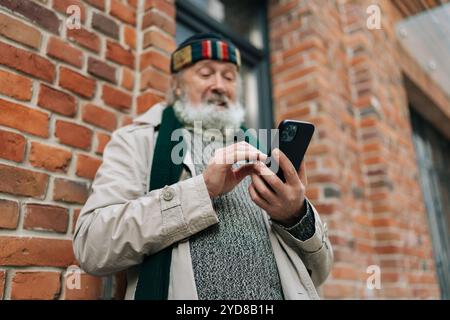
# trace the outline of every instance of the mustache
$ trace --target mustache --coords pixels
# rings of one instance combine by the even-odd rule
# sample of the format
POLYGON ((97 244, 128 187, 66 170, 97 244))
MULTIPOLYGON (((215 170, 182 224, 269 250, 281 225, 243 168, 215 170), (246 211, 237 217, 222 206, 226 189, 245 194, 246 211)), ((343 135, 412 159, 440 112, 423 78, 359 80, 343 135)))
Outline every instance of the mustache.
POLYGON ((204 102, 208 104, 219 105, 223 105, 228 106, 230 105, 230 101, 226 95, 222 93, 218 92, 213 92, 210 96, 206 98, 204 102))

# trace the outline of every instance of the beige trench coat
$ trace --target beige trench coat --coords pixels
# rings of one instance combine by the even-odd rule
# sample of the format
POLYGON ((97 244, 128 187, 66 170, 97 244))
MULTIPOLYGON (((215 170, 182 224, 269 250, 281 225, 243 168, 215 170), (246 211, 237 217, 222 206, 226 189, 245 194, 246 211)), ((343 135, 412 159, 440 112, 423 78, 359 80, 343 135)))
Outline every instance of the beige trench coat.
MULTIPOLYGON (((190 254, 189 237, 198 232, 218 222, 218 218, 214 210, 201 174, 172 185, 173 197, 166 197, 161 189, 148 192, 148 185, 156 139, 155 128, 160 122, 164 105, 157 104, 135 119, 133 123, 114 132, 111 140, 105 148, 102 163, 93 182, 90 195, 80 213, 73 240, 74 253, 83 270, 93 275, 103 276, 124 270, 127 271, 127 286, 126 299, 133 299, 136 286, 139 266, 145 255, 152 254, 174 243, 170 274, 169 299, 198 299, 190 254)), ((265 219, 278 269, 285 299, 318 299, 316 287, 323 283, 329 274, 333 259, 333 252, 327 236, 326 227, 322 223, 315 209, 316 233, 309 239, 303 242, 297 239, 279 225, 271 222, 267 214, 265 219)), ((188 152, 184 162, 191 172, 195 170, 188 152)))

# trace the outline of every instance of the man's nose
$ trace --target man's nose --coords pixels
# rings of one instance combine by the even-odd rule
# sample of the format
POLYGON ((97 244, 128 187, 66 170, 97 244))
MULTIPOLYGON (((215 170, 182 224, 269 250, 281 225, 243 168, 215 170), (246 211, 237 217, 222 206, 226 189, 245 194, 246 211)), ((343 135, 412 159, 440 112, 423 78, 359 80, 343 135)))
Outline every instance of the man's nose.
POLYGON ((223 79, 221 75, 220 74, 216 74, 213 79, 213 84, 211 88, 213 91, 217 91, 221 93, 227 92, 226 91, 225 84, 223 79))

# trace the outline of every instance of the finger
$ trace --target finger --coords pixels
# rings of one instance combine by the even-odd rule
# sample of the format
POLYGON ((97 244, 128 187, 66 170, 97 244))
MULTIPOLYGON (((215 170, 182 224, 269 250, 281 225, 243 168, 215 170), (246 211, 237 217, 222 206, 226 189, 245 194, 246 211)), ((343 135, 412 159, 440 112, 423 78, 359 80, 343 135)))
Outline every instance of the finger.
POLYGON ((244 178, 249 175, 255 172, 255 165, 253 164, 246 164, 248 165, 243 165, 238 168, 232 170, 238 183, 244 178))
POLYGON ((227 148, 224 148, 215 150, 214 156, 211 161, 217 164, 225 164, 230 166, 234 164, 235 162, 243 160, 256 160, 261 157, 257 152, 237 150, 237 148, 233 149, 227 148))
POLYGON ((253 174, 251 175, 252 181, 252 183, 255 189, 262 199, 269 203, 273 203, 277 201, 277 197, 275 193, 271 190, 269 188, 265 183, 263 179, 258 175, 257 174, 253 174))
POLYGON ((300 167, 299 172, 299 177, 304 186, 307 186, 307 180, 306 169, 305 160, 303 160, 300 167))
POLYGON ((239 150, 228 150, 228 151, 225 156, 225 163, 223 164, 233 164, 239 161, 247 160, 248 161, 256 161, 260 159, 264 159, 265 161, 265 155, 259 151, 257 149, 256 151, 250 150, 241 150, 237 149, 239 150))
POLYGON ((273 152, 276 158, 278 158, 278 162, 282 170, 287 183, 293 185, 298 183, 299 178, 295 169, 292 163, 287 157, 280 149, 276 148, 273 152))
POLYGON ((244 141, 236 143, 235 143, 226 147, 226 152, 230 153, 231 152, 244 151, 251 152, 255 152, 259 154, 260 154, 261 158, 260 160, 265 161, 267 157, 267 155, 248 143, 244 141))
POLYGON ((263 199, 260 196, 255 189, 253 185, 254 184, 250 184, 249 188, 248 188, 250 196, 253 202, 258 205, 258 206, 264 210, 268 211, 268 209, 270 205, 263 199))
POLYGON ((281 193, 285 186, 282 180, 271 170, 267 167, 267 165, 261 162, 258 162, 255 166, 255 170, 260 177, 278 194, 281 193))

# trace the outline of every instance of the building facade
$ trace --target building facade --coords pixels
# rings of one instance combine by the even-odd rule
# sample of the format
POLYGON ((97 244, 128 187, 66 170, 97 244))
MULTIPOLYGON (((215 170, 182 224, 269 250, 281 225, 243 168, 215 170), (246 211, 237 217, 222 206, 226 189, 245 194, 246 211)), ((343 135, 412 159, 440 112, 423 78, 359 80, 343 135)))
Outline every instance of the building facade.
MULTIPOLYGON (((416 17, 429 16, 436 19, 450 10, 447 1, 365 0, 272 0, 264 1, 172 0, 0 0, 0 299, 122 299, 124 291, 124 274, 98 278, 80 271, 73 255, 71 240, 79 211, 89 195, 89 188, 102 161, 102 153, 114 130, 130 123, 132 119, 163 99, 170 82, 170 54, 183 39, 194 32, 211 31, 222 33, 242 49, 244 100, 247 110, 247 125, 254 128, 275 127, 280 120, 287 118, 309 121, 315 124, 316 131, 306 157, 308 180, 307 195, 327 223, 335 254, 334 267, 328 280, 320 289, 321 297, 331 299, 354 299, 450 298, 450 142, 450 93, 446 91, 444 72, 450 65, 445 46, 438 47, 439 56, 428 56, 429 70, 421 64, 425 45, 414 46, 416 17), (440 58, 448 63, 438 64, 440 58)), ((420 20, 430 49, 441 44, 444 38, 431 39, 437 29, 420 20)), ((450 30, 448 23, 438 30, 450 30)))

